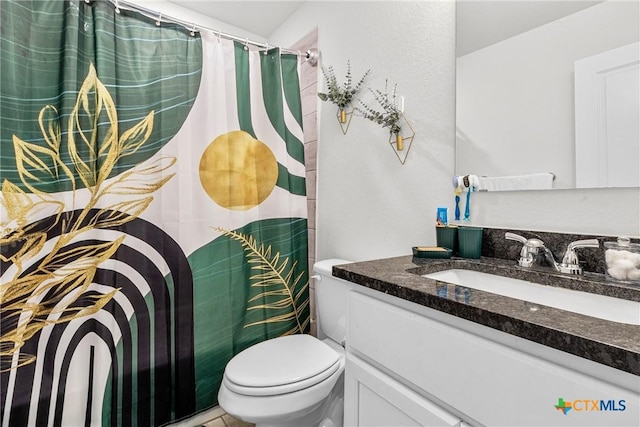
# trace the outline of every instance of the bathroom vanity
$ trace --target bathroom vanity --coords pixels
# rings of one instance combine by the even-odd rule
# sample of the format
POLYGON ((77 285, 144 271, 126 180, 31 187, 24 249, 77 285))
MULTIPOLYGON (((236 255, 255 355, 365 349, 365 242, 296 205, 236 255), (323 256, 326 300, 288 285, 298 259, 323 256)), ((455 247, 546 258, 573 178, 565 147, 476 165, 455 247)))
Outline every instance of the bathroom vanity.
POLYGON ((382 426, 482 425, 493 426, 640 426, 640 308, 637 321, 626 323, 603 319, 429 278, 424 276, 438 271, 461 269, 527 280, 544 285, 607 295, 640 304, 640 286, 607 283, 602 275, 571 276, 525 269, 514 265, 514 261, 494 258, 431 260, 409 256, 334 266, 334 276, 362 285, 362 289, 350 293, 345 376, 345 425, 382 426))

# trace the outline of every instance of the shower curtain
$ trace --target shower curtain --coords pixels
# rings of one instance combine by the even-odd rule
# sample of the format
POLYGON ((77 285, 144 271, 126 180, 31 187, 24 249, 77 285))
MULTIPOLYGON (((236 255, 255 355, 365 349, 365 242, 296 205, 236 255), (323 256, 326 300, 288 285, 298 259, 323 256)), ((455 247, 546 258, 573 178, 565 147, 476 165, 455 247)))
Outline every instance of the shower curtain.
POLYGON ((225 39, 211 32, 199 33, 113 6, 109 1, 66 1, 0 1, 0 171, 1 175, 0 220, 0 417, 2 426, 162 425, 217 405, 217 393, 226 363, 235 354, 256 342, 282 335, 309 332, 307 221, 298 57, 274 49, 266 50, 225 39))

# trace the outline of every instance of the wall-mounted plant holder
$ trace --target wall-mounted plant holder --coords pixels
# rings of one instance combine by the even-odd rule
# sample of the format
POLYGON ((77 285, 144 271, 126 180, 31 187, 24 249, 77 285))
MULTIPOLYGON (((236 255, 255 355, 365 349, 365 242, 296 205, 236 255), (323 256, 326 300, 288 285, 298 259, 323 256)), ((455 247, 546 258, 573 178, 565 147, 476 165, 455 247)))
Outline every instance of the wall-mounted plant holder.
POLYGON ((353 117, 354 109, 349 107, 346 107, 341 109, 339 108, 336 115, 338 121, 341 127, 343 134, 346 135, 352 118, 353 117))
POLYGON ((343 133, 346 135, 355 109, 351 106, 355 96, 359 91, 370 71, 369 69, 358 82, 354 87, 351 72, 350 63, 348 60, 347 65, 347 71, 344 84, 339 83, 331 66, 326 69, 322 66, 322 71, 325 78, 327 88, 327 92, 318 92, 318 97, 323 101, 327 101, 333 103, 338 107, 337 118, 343 133))
POLYGON ((396 84, 390 96, 388 89, 388 82, 385 82, 385 88, 384 92, 377 89, 369 89, 380 107, 372 107, 359 99, 361 108, 356 108, 365 118, 385 128, 388 128, 390 133, 389 143, 399 160, 404 165, 415 136, 415 132, 404 115, 404 97, 400 97, 400 105, 397 101, 396 84))
POLYGON ((402 112, 400 115, 400 119, 397 123, 401 129, 399 133, 390 133, 389 143, 400 161, 404 166, 415 136, 415 132, 402 112))

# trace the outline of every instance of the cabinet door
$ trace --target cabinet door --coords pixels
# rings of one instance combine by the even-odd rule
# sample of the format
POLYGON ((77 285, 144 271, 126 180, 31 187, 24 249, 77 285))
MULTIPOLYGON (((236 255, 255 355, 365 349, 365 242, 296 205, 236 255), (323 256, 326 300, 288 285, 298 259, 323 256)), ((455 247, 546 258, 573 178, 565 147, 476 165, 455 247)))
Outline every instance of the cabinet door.
POLYGON ((413 391, 355 356, 347 354, 345 370, 345 426, 376 426, 385 427, 392 426, 396 427, 445 426, 455 427, 460 426, 460 420, 428 400, 413 391))

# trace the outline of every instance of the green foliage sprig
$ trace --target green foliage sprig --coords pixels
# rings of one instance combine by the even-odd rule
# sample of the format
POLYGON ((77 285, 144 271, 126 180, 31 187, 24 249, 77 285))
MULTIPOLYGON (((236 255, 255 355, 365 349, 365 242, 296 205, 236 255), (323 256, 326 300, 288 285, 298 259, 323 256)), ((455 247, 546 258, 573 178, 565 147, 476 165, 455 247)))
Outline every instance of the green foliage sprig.
POLYGON ((368 119, 384 127, 388 127, 391 133, 398 135, 401 131, 401 127, 398 123, 401 117, 402 113, 398 107, 396 101, 396 91, 397 85, 394 86, 393 92, 390 97, 388 91, 388 83, 386 80, 385 85, 385 91, 383 92, 377 89, 376 90, 370 89, 375 99, 382 108, 382 112, 365 104, 362 100, 358 100, 362 107, 355 109, 362 114, 364 118, 368 119))
POLYGON ((326 83, 328 91, 325 93, 318 92, 318 97, 323 101, 329 101, 337 105, 341 109, 343 109, 353 102, 354 97, 358 92, 371 70, 367 70, 367 71, 355 86, 352 86, 352 78, 349 60, 347 63, 347 71, 344 84, 340 85, 337 80, 332 66, 329 66, 327 71, 323 66, 322 70, 326 83))

